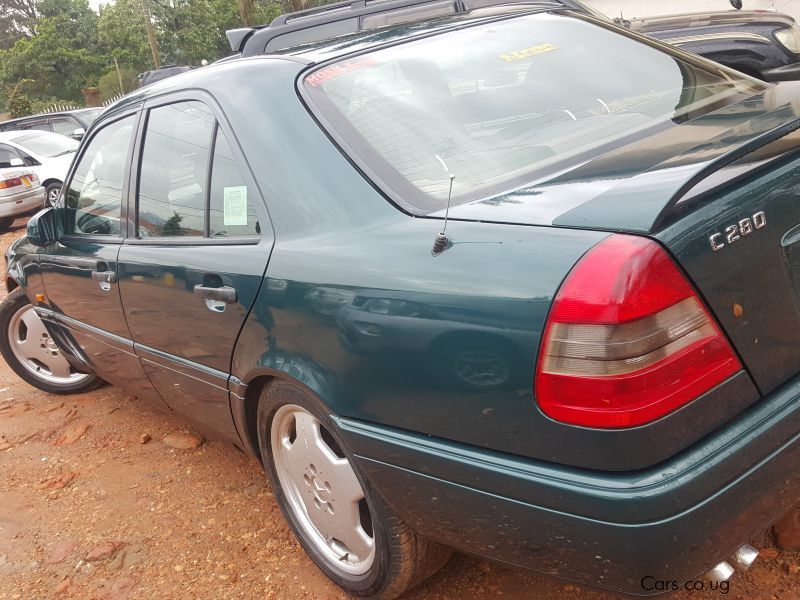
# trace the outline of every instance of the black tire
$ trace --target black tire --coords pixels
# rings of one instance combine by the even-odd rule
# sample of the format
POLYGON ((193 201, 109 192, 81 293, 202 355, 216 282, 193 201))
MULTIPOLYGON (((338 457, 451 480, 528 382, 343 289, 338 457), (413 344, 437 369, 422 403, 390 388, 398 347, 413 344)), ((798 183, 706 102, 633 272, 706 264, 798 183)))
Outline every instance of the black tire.
POLYGON ((45 194, 44 207, 51 207, 55 205, 55 200, 58 196, 63 185, 63 183, 58 181, 57 182, 53 182, 47 185, 45 189, 45 194))
POLYGON ((0 352, 7 363, 19 377, 35 387, 46 392, 56 394, 69 394, 86 392, 101 387, 105 382, 93 374, 74 382, 57 383, 38 377, 22 364, 12 349, 9 331, 14 316, 19 312, 30 306, 30 302, 21 288, 17 288, 7 296, 0 306, 0 352))
POLYGON ((4 217, 0 218, 0 232, 5 232, 9 230, 17 218, 13 216, 8 217, 4 217))
POLYGON ((335 583, 350 594, 366 598, 393 599, 418 584, 441 568, 449 559, 452 553, 449 549, 430 542, 419 536, 397 515, 371 486, 360 471, 330 415, 330 410, 320 401, 298 386, 283 382, 277 382, 263 389, 259 402, 257 418, 259 444, 264 466, 275 496, 287 521, 304 549, 320 569, 335 583), (364 493, 370 516, 375 550, 374 559, 368 571, 360 576, 349 575, 331 566, 329 559, 323 555, 300 525, 278 477, 271 449, 271 430, 276 411, 287 405, 296 405, 306 410, 319 421, 352 467, 364 493))

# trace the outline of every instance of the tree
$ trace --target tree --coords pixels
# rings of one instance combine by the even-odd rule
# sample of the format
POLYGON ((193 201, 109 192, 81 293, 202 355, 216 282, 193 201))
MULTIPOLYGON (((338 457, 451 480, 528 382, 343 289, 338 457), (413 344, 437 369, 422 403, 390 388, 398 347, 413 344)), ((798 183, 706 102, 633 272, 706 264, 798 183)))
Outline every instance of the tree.
POLYGON ((111 58, 116 58, 121 66, 131 68, 139 72, 153 68, 153 62, 147 38, 147 34, 143 18, 142 7, 140 0, 117 0, 116 2, 101 7, 98 25, 98 39, 105 55, 111 58))
POLYGON ((12 86, 8 86, 6 90, 7 106, 12 118, 22 117, 32 112, 32 107, 31 102, 27 95, 23 92, 23 87, 31 81, 24 78, 12 86))
POLYGON ((17 40, 30 36, 33 22, 38 16, 36 8, 35 0, 3 0, 0 3, 0 49, 7 49, 12 47, 17 40))
POLYGON ((99 55, 97 37, 97 16, 89 7, 87 0, 43 0, 36 5, 39 15, 33 22, 33 34, 16 42, 13 47, 3 53, 0 63, 0 81, 11 84, 27 77, 32 80, 28 88, 31 97, 49 97, 56 96, 65 100, 82 101, 81 88, 89 84, 95 84, 107 61, 99 55))

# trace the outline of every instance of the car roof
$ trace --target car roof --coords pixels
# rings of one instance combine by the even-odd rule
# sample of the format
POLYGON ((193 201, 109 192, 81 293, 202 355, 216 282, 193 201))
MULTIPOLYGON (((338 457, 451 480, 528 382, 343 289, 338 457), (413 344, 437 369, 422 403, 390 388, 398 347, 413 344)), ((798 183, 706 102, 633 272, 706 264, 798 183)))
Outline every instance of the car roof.
POLYGON ((398 43, 403 43, 454 30, 524 15, 551 13, 573 13, 571 9, 555 7, 549 1, 547 7, 538 2, 524 7, 518 3, 500 8, 496 6, 443 18, 399 24, 380 29, 363 31, 348 35, 292 48, 283 53, 238 57, 191 70, 144 86, 128 94, 107 108, 101 118, 111 118, 120 112, 160 95, 195 88, 213 92, 220 85, 229 86, 231 80, 223 75, 223 71, 236 70, 257 61, 267 65, 271 63, 295 63, 295 72, 299 73, 319 63, 348 56, 398 43))
POLYGON ((233 51, 245 56, 251 56, 283 50, 307 43, 313 44, 339 37, 377 29, 390 30, 392 24, 424 23, 436 18, 468 14, 477 9, 508 7, 523 5, 542 8, 568 8, 585 12, 592 12, 579 0, 449 0, 353 0, 345 0, 278 16, 267 26, 234 29, 226 32, 233 51))

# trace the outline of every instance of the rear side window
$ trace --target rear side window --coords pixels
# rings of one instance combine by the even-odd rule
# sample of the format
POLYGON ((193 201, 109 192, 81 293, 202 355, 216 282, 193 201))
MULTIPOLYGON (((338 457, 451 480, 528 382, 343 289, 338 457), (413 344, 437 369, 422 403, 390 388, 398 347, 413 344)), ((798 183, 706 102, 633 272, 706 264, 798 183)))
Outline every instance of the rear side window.
POLYGON ((581 17, 540 13, 487 23, 401 44, 325 66, 305 76, 304 87, 311 104, 359 165, 396 198, 424 211, 444 208, 453 174, 453 204, 488 197, 540 179, 659 130, 744 98, 763 88, 761 84, 726 71, 689 62, 581 17))
POLYGON ((198 101, 184 101, 157 107, 149 110, 140 165, 138 193, 137 228, 139 238, 216 238, 257 236, 260 232, 253 194, 234 157, 229 144, 209 107, 198 101))
POLYGON ((221 130, 217 129, 211 175, 209 233, 210 237, 224 237, 256 235, 260 233, 258 220, 252 194, 235 160, 230 147, 221 130))
POLYGON ((171 237, 204 236, 205 195, 210 151, 215 119, 210 109, 200 102, 181 102, 152 109, 148 115, 140 172, 138 202, 138 229, 141 236, 171 237))
POLYGON ((16 150, 9 146, 0 144, 0 168, 7 168, 12 167, 11 160, 15 158, 20 158, 16 150))

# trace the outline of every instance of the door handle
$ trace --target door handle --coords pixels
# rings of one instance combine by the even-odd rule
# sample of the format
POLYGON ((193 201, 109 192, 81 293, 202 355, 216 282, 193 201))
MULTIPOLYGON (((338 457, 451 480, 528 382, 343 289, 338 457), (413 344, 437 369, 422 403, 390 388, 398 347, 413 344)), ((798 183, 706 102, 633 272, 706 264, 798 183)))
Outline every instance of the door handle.
POLYGON ((193 287, 194 295, 204 299, 222 302, 226 304, 231 304, 237 301, 237 293, 235 289, 229 286, 215 287, 209 287, 198 284, 193 287))
POLYGON ((117 283, 117 277, 116 272, 112 271, 92 271, 91 275, 93 280, 103 283, 117 283))

